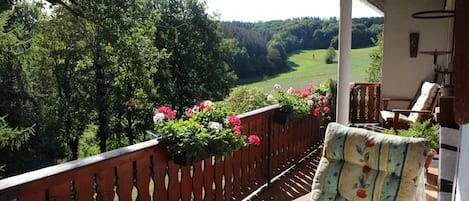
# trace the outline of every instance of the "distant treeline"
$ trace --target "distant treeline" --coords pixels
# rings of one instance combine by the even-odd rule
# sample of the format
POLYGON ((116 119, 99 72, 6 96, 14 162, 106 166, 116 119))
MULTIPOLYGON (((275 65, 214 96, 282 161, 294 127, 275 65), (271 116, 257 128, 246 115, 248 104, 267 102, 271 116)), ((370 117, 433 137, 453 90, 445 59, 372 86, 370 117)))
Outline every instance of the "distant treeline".
MULTIPOLYGON (((230 67, 237 75, 241 79, 275 74, 289 70, 287 63, 287 55, 295 50, 306 49, 326 49, 330 47, 338 48, 338 38, 339 26, 337 18, 324 19, 316 17, 305 17, 286 20, 280 20, 254 23, 248 22, 222 22, 222 30, 226 38, 235 38, 238 42, 238 48, 230 67)), ((383 17, 371 17, 367 18, 356 18, 352 20, 353 24, 352 29, 352 48, 357 48, 368 47, 374 45, 372 38, 376 39, 377 35, 383 31, 383 17)))

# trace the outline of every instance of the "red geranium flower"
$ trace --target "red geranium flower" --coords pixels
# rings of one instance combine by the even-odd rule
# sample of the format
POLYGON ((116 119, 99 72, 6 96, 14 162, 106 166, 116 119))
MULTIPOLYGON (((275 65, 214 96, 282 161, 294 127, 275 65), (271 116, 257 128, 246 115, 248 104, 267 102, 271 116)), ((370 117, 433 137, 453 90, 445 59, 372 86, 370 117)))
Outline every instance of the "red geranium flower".
POLYGON ((366 190, 362 189, 358 189, 356 193, 357 197, 362 198, 366 198, 367 197, 367 193, 366 190))
POLYGON ((315 108, 312 112, 313 116, 317 117, 318 116, 320 115, 320 111, 319 108, 315 108))

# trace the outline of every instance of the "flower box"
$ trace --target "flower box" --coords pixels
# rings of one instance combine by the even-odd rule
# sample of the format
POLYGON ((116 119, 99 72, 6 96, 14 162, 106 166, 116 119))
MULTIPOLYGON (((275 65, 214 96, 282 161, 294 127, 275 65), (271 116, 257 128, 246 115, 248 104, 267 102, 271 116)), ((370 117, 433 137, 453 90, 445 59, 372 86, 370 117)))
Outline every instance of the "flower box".
POLYGON ((175 163, 182 165, 191 165, 203 159, 213 156, 218 157, 229 153, 251 144, 259 145, 260 141, 259 137, 255 135, 246 136, 241 134, 241 120, 227 108, 208 101, 203 101, 198 105, 186 110, 183 116, 177 119, 176 111, 164 106, 157 109, 153 118, 155 125, 155 135, 160 143, 164 144, 175 163))
POLYGON ((275 122, 276 122, 283 125, 294 121, 304 116, 302 115, 298 115, 291 112, 287 112, 279 111, 274 115, 274 118, 275 122))
POLYGON ((173 159, 174 163, 175 163, 182 166, 191 166, 198 162, 199 162, 210 157, 213 157, 210 154, 206 153, 201 153, 203 154, 198 154, 194 156, 189 156, 185 154, 178 154, 174 155, 172 159, 173 159))

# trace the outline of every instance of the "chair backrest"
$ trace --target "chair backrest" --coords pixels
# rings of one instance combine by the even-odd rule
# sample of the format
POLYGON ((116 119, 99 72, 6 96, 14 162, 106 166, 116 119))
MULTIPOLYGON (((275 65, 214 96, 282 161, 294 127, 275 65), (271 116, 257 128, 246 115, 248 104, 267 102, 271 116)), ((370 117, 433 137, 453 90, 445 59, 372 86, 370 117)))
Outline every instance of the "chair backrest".
POLYGON ((312 184, 312 200, 395 200, 399 201, 408 200, 412 200, 416 197, 417 188, 424 188, 424 183, 417 183, 423 178, 423 165, 426 158, 427 149, 427 141, 422 138, 410 138, 393 135, 383 134, 358 128, 347 127, 336 123, 329 123, 326 132, 324 147, 322 156, 312 184))
MULTIPOLYGON (((411 110, 433 110, 434 107, 436 102, 436 98, 439 90, 439 85, 435 83, 427 82, 425 82, 421 85, 418 97, 412 107, 411 110)), ((410 113, 408 117, 409 120, 414 122, 422 120, 424 116, 424 114, 420 113, 410 113)))

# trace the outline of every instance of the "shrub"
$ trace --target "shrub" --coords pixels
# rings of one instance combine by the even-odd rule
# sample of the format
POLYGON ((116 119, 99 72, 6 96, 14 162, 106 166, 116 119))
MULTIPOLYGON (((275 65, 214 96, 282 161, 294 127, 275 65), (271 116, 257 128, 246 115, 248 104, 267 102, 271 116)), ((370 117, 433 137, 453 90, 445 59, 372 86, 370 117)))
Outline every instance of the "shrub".
POLYGON ((255 87, 250 88, 245 86, 243 86, 235 89, 231 92, 229 96, 225 101, 226 106, 230 108, 234 113, 239 114, 247 112, 267 106, 274 104, 275 102, 266 98, 269 95, 262 89, 255 87))
POLYGON ((398 130, 397 132, 392 129, 387 132, 390 134, 396 134, 396 132, 399 136, 410 137, 418 137, 427 139, 429 144, 429 148, 433 149, 438 150, 439 146, 439 132, 438 125, 431 125, 430 120, 425 120, 427 121, 417 122, 413 122, 409 124, 409 129, 405 130, 406 129, 398 130))
POLYGON ((337 54, 336 50, 332 47, 329 47, 327 50, 325 58, 325 63, 327 64, 331 64, 335 61, 337 54))

